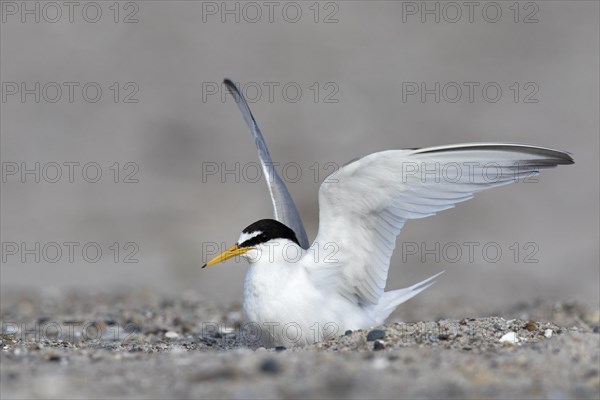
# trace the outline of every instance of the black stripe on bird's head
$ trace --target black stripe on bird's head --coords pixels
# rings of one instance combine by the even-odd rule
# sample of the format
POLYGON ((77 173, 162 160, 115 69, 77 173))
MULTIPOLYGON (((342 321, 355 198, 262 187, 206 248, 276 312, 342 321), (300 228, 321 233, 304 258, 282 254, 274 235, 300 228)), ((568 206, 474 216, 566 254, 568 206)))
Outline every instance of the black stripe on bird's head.
POLYGON ((269 241, 275 239, 286 239, 295 243, 300 246, 299 242, 293 230, 280 222, 272 219, 263 219, 253 223, 244 229, 241 234, 237 244, 241 248, 252 247, 269 241))

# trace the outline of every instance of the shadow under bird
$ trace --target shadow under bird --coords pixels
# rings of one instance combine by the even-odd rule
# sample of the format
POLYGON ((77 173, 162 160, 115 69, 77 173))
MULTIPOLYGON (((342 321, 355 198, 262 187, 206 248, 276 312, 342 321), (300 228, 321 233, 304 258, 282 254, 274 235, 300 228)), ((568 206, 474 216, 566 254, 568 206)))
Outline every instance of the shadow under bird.
POLYGON ((352 161, 328 176, 319 188, 319 229, 315 241, 310 244, 296 207, 284 183, 275 170, 266 143, 245 99, 230 79, 223 82, 231 92, 252 133, 273 204, 274 218, 257 221, 244 229, 235 244, 206 263, 203 268, 239 256, 248 260, 249 266, 245 278, 243 294, 243 310, 245 322, 259 328, 263 344, 267 346, 292 346, 318 342, 332 335, 339 335, 347 331, 381 325, 396 307, 432 285, 441 272, 408 288, 384 292, 390 261, 397 236, 407 220, 426 217, 470 199, 478 192, 538 174, 540 170, 574 162, 569 153, 537 146, 508 143, 473 143, 377 152, 352 161))

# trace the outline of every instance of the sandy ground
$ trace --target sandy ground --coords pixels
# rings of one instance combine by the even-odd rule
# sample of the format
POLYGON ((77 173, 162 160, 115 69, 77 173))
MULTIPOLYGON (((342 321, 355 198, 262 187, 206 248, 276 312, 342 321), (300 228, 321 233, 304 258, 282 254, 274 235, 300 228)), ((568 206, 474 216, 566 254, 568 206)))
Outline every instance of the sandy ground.
MULTIPOLYGON (((539 301, 517 305, 491 317, 475 317, 477 310, 465 311, 465 318, 418 322, 393 322, 372 329, 347 332, 328 341, 306 347, 266 349, 253 342, 252 337, 240 329, 241 317, 239 304, 223 305, 208 304, 190 291, 171 298, 144 291, 88 294, 79 292, 29 295, 24 293, 2 294, 1 398, 324 398, 596 398, 600 397, 599 352, 599 311, 576 304, 555 304, 539 301)), ((424 306, 408 302, 404 307, 415 317, 424 306)))

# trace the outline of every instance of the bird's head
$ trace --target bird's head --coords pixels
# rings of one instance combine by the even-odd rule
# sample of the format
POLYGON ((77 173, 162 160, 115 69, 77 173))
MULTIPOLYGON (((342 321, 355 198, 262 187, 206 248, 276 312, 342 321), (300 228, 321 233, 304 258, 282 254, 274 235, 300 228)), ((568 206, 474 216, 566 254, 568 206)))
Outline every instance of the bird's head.
POLYGON ((289 251, 288 247, 293 247, 297 255, 301 251, 299 242, 294 231, 282 223, 272 219, 262 219, 250 225, 243 230, 236 244, 230 247, 220 254, 208 261, 202 268, 216 264, 237 256, 245 257, 250 263, 255 263, 261 260, 271 262, 276 261, 281 258, 294 258, 293 251, 289 251))

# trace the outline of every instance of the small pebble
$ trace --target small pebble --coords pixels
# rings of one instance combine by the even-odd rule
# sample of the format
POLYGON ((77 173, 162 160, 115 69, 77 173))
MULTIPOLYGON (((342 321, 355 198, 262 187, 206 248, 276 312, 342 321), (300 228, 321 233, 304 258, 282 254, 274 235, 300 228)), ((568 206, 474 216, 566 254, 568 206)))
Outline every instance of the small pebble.
POLYGON ((372 341, 380 339, 383 339, 385 335, 385 333, 383 330, 379 330, 375 329, 377 330, 372 330, 368 333, 367 337, 367 341, 372 341))
POLYGON ((286 347, 284 346, 276 346, 275 349, 276 352, 281 352, 286 350, 286 347))
POLYGON ((260 369, 261 371, 266 373, 275 374, 281 372, 281 365, 275 359, 271 358, 269 358, 264 361, 261 365, 260 369))
POLYGON ((537 324, 533 321, 529 321, 526 325, 526 329, 531 332, 537 329, 537 324))
POLYGON ((345 336, 350 336, 352 334, 352 330, 346 330, 345 332, 345 336))
POLYGON ((172 331, 167 331, 164 335, 166 338, 173 339, 178 337, 180 335, 176 332, 172 331))
POLYGON ((385 348, 385 346, 381 341, 377 340, 374 342, 373 349, 373 350, 377 351, 386 349, 385 348))
POLYGON ((527 358, 523 355, 517 356, 514 360, 517 365, 523 366, 527 364, 527 358))
POLYGON ((375 358, 372 362, 372 368, 375 370, 380 370, 378 371, 384 370, 388 368, 390 363, 387 359, 382 357, 377 357, 379 358, 375 358))
POLYGON ((553 330, 551 329, 547 329, 544 331, 544 335, 547 339, 548 338, 552 337, 553 333, 553 330))

